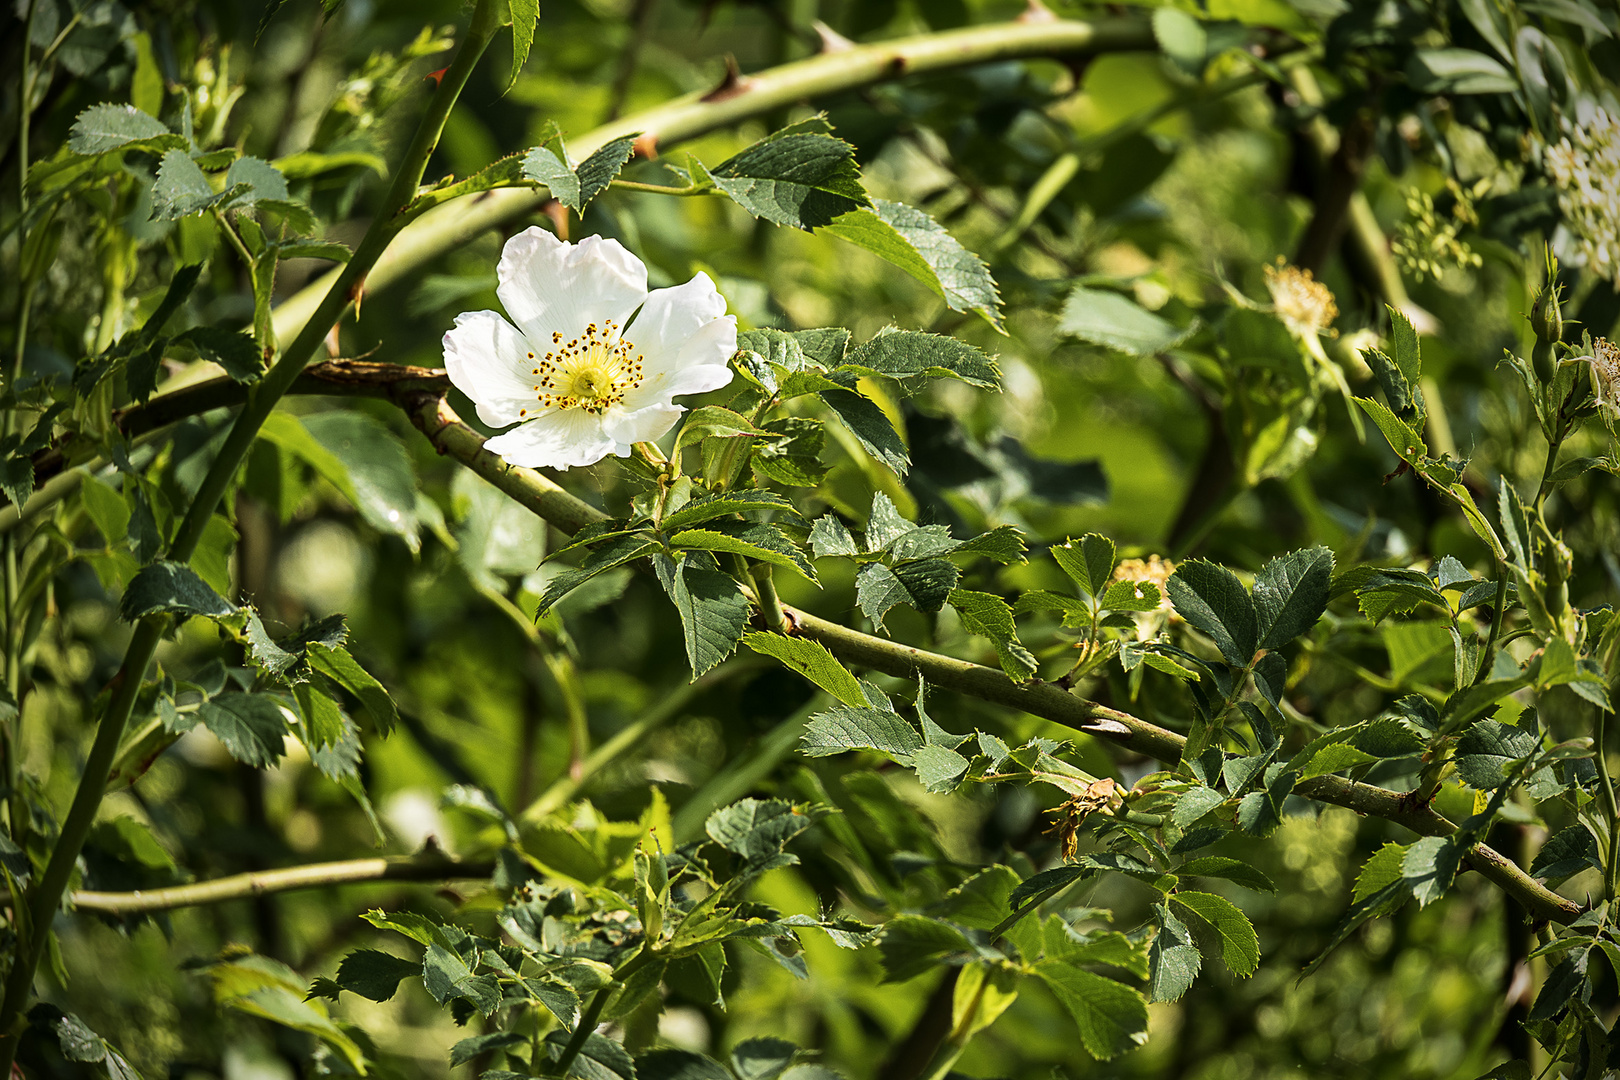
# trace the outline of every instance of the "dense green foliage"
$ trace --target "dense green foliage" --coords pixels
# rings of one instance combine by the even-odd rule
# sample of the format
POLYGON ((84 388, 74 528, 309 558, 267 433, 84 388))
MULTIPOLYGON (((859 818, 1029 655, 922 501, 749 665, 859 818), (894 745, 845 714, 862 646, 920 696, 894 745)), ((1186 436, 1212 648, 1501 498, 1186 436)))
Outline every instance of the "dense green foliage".
POLYGON ((1607 754, 1620 675, 1620 347, 1620 11, 1611 0, 1233 0, 1136 6, 973 0, 410 0, 402 3, 17 0, 2 17, 0 563, 3 609, 0 1058, 28 1077, 579 1076, 602 1080, 902 1080, 956 1077, 1605 1076, 1620 1064, 1620 817, 1607 754), (522 469, 487 452, 480 408, 440 370, 457 315, 493 309, 504 240, 537 223, 564 240, 610 236, 646 265, 652 288, 712 277, 738 326, 729 386, 688 399, 677 428, 583 469, 522 469))

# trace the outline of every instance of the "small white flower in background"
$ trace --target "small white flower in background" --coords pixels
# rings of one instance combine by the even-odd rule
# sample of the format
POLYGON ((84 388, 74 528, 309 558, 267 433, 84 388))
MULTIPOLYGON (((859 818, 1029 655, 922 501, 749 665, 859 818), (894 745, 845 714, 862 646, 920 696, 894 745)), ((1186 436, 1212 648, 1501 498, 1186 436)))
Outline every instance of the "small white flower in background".
POLYGON ((1577 102, 1574 119, 1563 118, 1564 136, 1558 142, 1541 148, 1542 164, 1558 191, 1558 200, 1564 219, 1554 236, 1554 245, 1561 258, 1573 265, 1587 267, 1597 275, 1613 282, 1616 291, 1620 291, 1620 118, 1586 100, 1577 102))
POLYGON ((442 339, 448 378, 474 402, 480 420, 491 427, 517 426, 488 440, 487 448, 515 466, 565 468, 590 465, 611 454, 628 457, 633 443, 655 440, 668 431, 684 410, 672 397, 720 389, 733 378, 728 362, 736 350, 736 323, 708 275, 700 273, 683 285, 648 292, 646 267, 617 241, 591 236, 574 245, 536 226, 508 240, 497 268, 497 294, 511 322, 494 311, 464 312, 442 339))

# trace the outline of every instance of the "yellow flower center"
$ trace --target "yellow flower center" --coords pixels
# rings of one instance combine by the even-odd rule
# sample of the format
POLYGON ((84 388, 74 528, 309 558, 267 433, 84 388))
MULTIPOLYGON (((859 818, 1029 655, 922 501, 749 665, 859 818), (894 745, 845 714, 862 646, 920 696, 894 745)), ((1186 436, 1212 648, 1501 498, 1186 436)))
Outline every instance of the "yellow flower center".
POLYGON ((600 326, 592 322, 580 337, 565 341, 560 333, 553 333, 553 348, 540 358, 532 351, 527 356, 538 364, 530 372, 538 378, 533 388, 541 408, 579 409, 598 415, 619 402, 643 381, 643 356, 636 352, 633 344, 619 335, 620 328, 609 318, 600 326))

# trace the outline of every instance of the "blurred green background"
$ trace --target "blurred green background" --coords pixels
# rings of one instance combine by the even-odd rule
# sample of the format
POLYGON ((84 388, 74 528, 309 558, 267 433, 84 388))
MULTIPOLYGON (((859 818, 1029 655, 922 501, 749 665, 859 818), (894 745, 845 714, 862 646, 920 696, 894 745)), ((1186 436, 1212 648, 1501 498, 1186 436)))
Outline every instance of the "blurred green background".
MULTIPOLYGON (((617 238, 646 262, 654 288, 709 271, 743 327, 848 326, 859 340, 888 325, 954 334, 1000 356, 1005 394, 945 384, 904 407, 916 468, 904 490, 840 448, 814 502, 861 519, 875 485, 962 535, 1012 522, 1038 544, 1099 530, 1130 555, 1204 556, 1251 572, 1273 553, 1325 542, 1345 560, 1488 562, 1482 545, 1408 475, 1373 431, 1362 439, 1338 396, 1326 394, 1303 426, 1302 467, 1223 486, 1203 470, 1223 428, 1241 457, 1292 377, 1266 333, 1228 320, 1229 290, 1266 304, 1265 268, 1294 254, 1314 209, 1306 127, 1319 115, 1274 83, 1219 95, 1156 53, 1017 62, 883 83, 747 122, 631 164, 626 179, 672 183, 690 155, 712 165, 771 130, 818 109, 855 148, 871 194, 924 208, 992 266, 1005 302, 1005 336, 849 243, 761 223, 728 201, 609 192, 569 228, 617 238), (1065 328, 1063 303, 1076 286, 1113 290, 1192 334, 1163 360, 1090 344, 1065 328), (1030 192, 1064 154, 1078 155, 1072 174, 1020 230, 1030 192)), ((256 450, 236 505, 235 585, 279 627, 342 611, 360 658, 394 692, 405 721, 388 741, 368 736, 362 771, 393 855, 436 845, 476 856, 500 841, 498 827, 444 792, 462 784, 517 810, 566 779, 587 753, 688 686, 678 628, 653 580, 616 571, 571 597, 534 637, 526 628, 554 534, 432 448, 383 403, 297 398, 288 407, 307 416, 343 411, 404 484, 412 528, 380 533, 308 469, 256 450)), ((1277 881, 1277 896, 1230 892, 1260 928, 1261 971, 1243 982, 1212 968, 1184 1000, 1153 1007, 1150 1044, 1112 1063, 1090 1061, 1058 1004, 1030 980, 1013 1009, 973 1043, 957 1070, 980 1077, 1472 1077, 1521 1047, 1506 1019, 1525 930, 1500 893, 1467 874, 1447 901, 1369 925, 1309 979, 1295 978, 1347 907, 1356 869, 1398 828, 1297 802, 1272 840, 1229 838, 1219 846, 1277 881)), ((84 106, 143 93, 172 121, 189 91, 198 131, 270 160, 310 151, 356 157, 298 183, 334 236, 354 243, 416 113, 460 3, 350 0, 327 17, 316 5, 157 1, 85 5, 35 116, 35 156, 48 156, 84 106)), ((948 798, 924 793, 906 771, 851 758, 796 760, 781 734, 811 696, 808 685, 779 669, 735 659, 617 759, 584 777, 579 807, 554 827, 590 847, 609 821, 637 820, 658 791, 678 816, 748 793, 831 802, 853 831, 820 826, 758 894, 786 911, 813 913, 852 893, 892 911, 927 904, 974 867, 999 860, 1027 872, 1057 857, 1046 813, 1059 794, 1005 786, 948 798)), ((504 38, 463 95, 427 175, 466 174, 533 143, 548 120, 570 137, 678 95, 811 54, 835 36, 861 41, 1018 18, 1025 5, 994 0, 545 0, 533 56, 509 90, 504 38)), ((477 889, 371 884, 260 897, 123 924, 76 918, 61 939, 66 1001, 149 1077, 250 1079, 324 1074, 307 1036, 215 1007, 208 981, 175 965, 240 942, 314 978, 356 946, 395 947, 358 917, 367 908, 484 912, 477 889)), ((297 753, 263 773, 236 763, 200 728, 110 802, 85 857, 85 886, 121 889, 372 853, 365 813, 297 753)), ((884 985, 875 958, 805 934, 808 980, 739 948, 724 981, 725 1008, 672 988, 658 1032, 672 1044, 718 1052, 750 1034, 787 1035, 854 1080, 912 1076, 906 1044, 940 976, 884 985)), ((1411 301, 1434 319, 1423 349, 1432 410, 1479 476, 1535 474, 1543 449, 1501 353, 1529 342, 1523 315, 1538 268, 1509 226, 1468 233, 1482 263, 1406 279, 1411 301)), ((213 254, 211 232, 148 223, 137 204, 72 217, 28 346, 30 371, 69 369, 106 322, 151 311, 176 261, 213 254), (107 311, 99 289, 118 228, 133 241, 125 311, 107 311)), ((115 619, 108 559, 92 538, 58 580, 25 711, 26 762, 62 806, 77 776, 90 706, 118 664, 128 630, 115 619)), ((1393 694, 1450 678, 1445 629, 1374 629, 1349 607, 1297 656, 1290 700, 1322 727, 1374 714, 1393 694)), ((437 368, 440 338, 458 312, 492 307, 501 235, 483 234, 365 304, 339 340, 339 354, 437 368)), ((1421 124, 1382 118, 1407 155, 1374 155, 1362 187, 1384 231, 1397 234, 1412 190, 1446 198, 1447 178, 1487 179, 1511 194, 1508 155, 1457 110, 1429 110, 1421 124)), ((461 1030, 413 983, 384 1005, 347 995, 337 1009, 375 1039, 383 1076, 440 1077, 461 1030)), ((1571 600, 1584 609, 1616 598, 1620 533, 1612 481, 1592 472, 1553 509, 1571 547, 1598 555, 1580 564, 1571 600)), ((1343 4, 1221 0, 1204 14, 1312 42, 1343 4)), ((1382 297, 1337 255, 1319 273, 1338 302, 1336 359, 1357 330, 1383 328, 1382 297)), ((948 729, 1071 736, 1043 722, 943 693, 929 707, 948 729)), ((995 664, 953 618, 895 613, 894 637, 995 664)), ((252 294, 218 258, 193 303, 208 321, 250 320, 252 294)), ((856 619, 852 581, 827 573, 821 590, 780 578, 784 599, 841 620, 856 619)), ((1074 902, 1111 910, 1122 931, 1146 918, 1151 891, 1115 876, 1074 902)), ((213 630, 193 622, 159 657, 175 671, 230 657, 213 630)), ((612 461, 566 477, 569 488, 610 509, 628 502, 626 479, 612 461)), ((973 571, 980 589, 1057 587, 1049 560, 973 571)), ((1085 767, 1132 782, 1153 764, 1078 737, 1085 767)), ((1146 719, 1182 726, 1186 698, 1151 681, 1131 707, 1146 719)), ((164 452, 164 483, 185 486, 187 459, 213 432, 205 416, 164 452)), ((1612 331, 1619 304, 1588 282, 1579 315, 1594 333, 1612 331)), ((1045 660, 1065 655, 1056 627, 1030 623, 1024 638, 1045 660)), ((1087 690, 1104 703, 1136 696, 1116 675, 1087 690)), ((1502 849, 1526 851, 1535 826, 1500 826, 1502 849)), ((291 296, 318 266, 288 263, 278 289, 291 296)), ((13 56, 21 24, 8 7, 2 53, 13 56)), ((8 82, 0 125, 15 129, 17 92, 8 82)), ((1592 46, 1599 69, 1617 58, 1610 36, 1592 46)), ((1100 9, 1053 0, 1054 13, 1085 18, 1100 9)), ((66 26, 68 4, 38 0, 66 26)))

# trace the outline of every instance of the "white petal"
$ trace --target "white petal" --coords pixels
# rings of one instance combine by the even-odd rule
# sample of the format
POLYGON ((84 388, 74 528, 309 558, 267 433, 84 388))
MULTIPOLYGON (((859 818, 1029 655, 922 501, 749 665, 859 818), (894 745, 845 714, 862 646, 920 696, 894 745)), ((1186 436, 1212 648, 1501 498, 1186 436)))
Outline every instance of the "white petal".
POLYGON ((603 417, 603 429, 607 435, 621 444, 631 444, 644 441, 654 441, 670 430, 685 408, 665 403, 654 403, 631 412, 620 407, 608 410, 603 417))
POLYGON ((733 316, 723 316, 708 322, 682 344, 674 355, 648 356, 645 366, 646 375, 641 385, 624 395, 624 407, 633 410, 657 402, 664 402, 683 393, 704 393, 719 389, 732 380, 731 359, 737 349, 737 319, 733 316))
POLYGON ((700 328, 725 314, 726 304, 707 274, 700 272, 685 284, 656 290, 648 294, 642 307, 626 336, 651 360, 655 357, 674 357, 682 347, 700 328))
POLYGON ((444 362, 450 381, 471 399, 482 422, 493 427, 504 427, 521 419, 520 410, 527 409, 532 415, 537 405, 537 396, 528 375, 533 363, 528 358, 528 346, 522 335, 497 313, 490 310, 458 314, 454 326, 442 339, 444 362))
POLYGON ((604 434, 600 418, 579 408, 554 410, 487 441, 484 447, 512 464, 532 468, 548 467, 558 469, 591 465, 617 450, 615 440, 604 434))
POLYGON ((507 241, 498 265, 498 295, 509 316, 532 342, 549 347, 554 332, 570 339, 579 336, 588 324, 613 319, 621 327, 647 296, 646 267, 615 240, 590 235, 573 245, 538 227, 532 227, 507 241))

